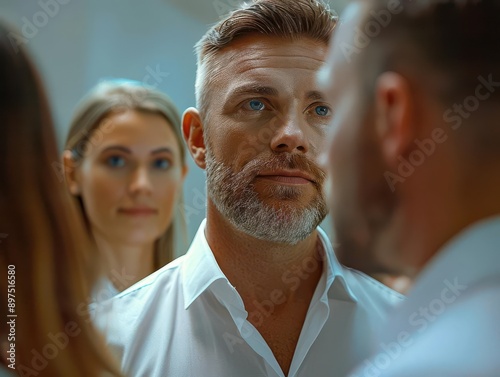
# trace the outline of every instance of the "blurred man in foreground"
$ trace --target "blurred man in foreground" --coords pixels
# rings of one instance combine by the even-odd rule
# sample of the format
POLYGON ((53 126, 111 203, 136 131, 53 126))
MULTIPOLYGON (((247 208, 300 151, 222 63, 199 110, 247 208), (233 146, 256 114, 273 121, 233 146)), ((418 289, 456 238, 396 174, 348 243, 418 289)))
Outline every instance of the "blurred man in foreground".
POLYGON ((346 256, 363 260, 366 265, 381 266, 395 272, 418 277, 406 303, 394 314, 373 358, 362 363, 353 376, 499 376, 500 370, 500 208, 500 1, 406 1, 362 0, 353 2, 346 10, 334 38, 327 64, 319 76, 330 102, 335 104, 327 159, 332 181, 331 207, 338 242, 350 253, 346 256))

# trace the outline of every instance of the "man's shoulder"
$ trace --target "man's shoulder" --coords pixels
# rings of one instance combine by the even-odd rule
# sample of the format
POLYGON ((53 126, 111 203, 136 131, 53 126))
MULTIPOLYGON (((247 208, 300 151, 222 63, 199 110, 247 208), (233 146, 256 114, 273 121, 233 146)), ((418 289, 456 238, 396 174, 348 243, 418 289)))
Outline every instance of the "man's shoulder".
MULTIPOLYGON (((436 377, 446 376, 463 377, 473 376, 490 377, 498 376, 500 369, 500 359, 498 355, 500 348, 500 333, 497 329, 500 312, 500 297, 498 288, 483 291, 460 301, 446 309, 440 316, 432 316, 433 322, 419 328, 413 337, 407 338, 407 345, 401 349, 401 353, 396 359, 391 361, 391 365, 381 377, 396 377, 400 376, 415 377, 425 376, 436 377)), ((372 362, 377 362, 375 357, 372 362)))
POLYGON ((171 289, 181 282, 182 267, 186 256, 184 255, 177 258, 153 273, 133 285, 116 296, 118 298, 125 298, 132 295, 139 295, 154 291, 158 289, 171 289))
POLYGON ((94 323, 105 335, 109 344, 113 346, 119 359, 124 351, 123 346, 137 337, 137 331, 142 331, 152 325, 157 313, 176 313, 176 308, 183 307, 182 280, 181 278, 183 257, 180 257, 152 274, 143 279, 111 299, 103 302, 91 304, 90 309, 91 317, 94 323))
MULTIPOLYGON (((432 300, 436 305, 431 306, 424 316, 419 317, 418 325, 410 336, 405 338, 404 344, 399 343, 398 357, 391 361, 390 367, 379 376, 387 377, 406 376, 410 377, 425 376, 435 377, 440 376, 480 376, 489 377, 497 376, 500 369, 500 359, 497 354, 500 349, 500 331, 497 330, 500 313, 500 281, 488 281, 470 288, 470 291, 465 291, 445 308, 438 305, 438 300, 432 300)), ((377 356, 388 352, 382 350, 373 358, 371 367, 376 366, 377 356)), ((392 347, 397 347, 396 343, 392 341, 392 347)))
POLYGON ((494 342, 499 350, 500 348, 500 331, 492 331, 493 328, 497 328, 498 319, 500 316, 500 275, 493 279, 489 279, 467 287, 461 295, 457 297, 456 302, 451 303, 449 307, 443 312, 441 320, 436 320, 436 326, 440 326, 445 331, 449 331, 451 336, 455 327, 460 326, 462 330, 458 336, 462 336, 466 332, 470 332, 470 336, 494 342))
POLYGON ((172 293, 179 290, 182 281, 181 277, 182 271, 182 267, 185 256, 181 256, 160 269, 151 274, 110 299, 91 308, 99 312, 108 312, 113 311, 115 314, 121 312, 121 307, 127 307, 126 314, 131 314, 135 311, 141 311, 148 306, 149 302, 158 298, 164 300, 170 298, 172 293))
POLYGON ((368 303, 373 306, 378 306, 380 309, 385 310, 389 309, 396 305, 397 305, 406 300, 405 296, 383 284, 377 280, 360 271, 341 265, 343 276, 349 288, 357 299, 359 303, 368 303))
POLYGON ((405 296, 388 287, 377 280, 358 270, 347 267, 343 265, 338 261, 328 236, 324 230, 318 227, 319 234, 325 246, 326 252, 332 266, 331 268, 340 272, 341 282, 347 292, 357 300, 359 306, 364 306, 368 310, 372 311, 377 311, 383 316, 395 306, 406 300, 405 296))

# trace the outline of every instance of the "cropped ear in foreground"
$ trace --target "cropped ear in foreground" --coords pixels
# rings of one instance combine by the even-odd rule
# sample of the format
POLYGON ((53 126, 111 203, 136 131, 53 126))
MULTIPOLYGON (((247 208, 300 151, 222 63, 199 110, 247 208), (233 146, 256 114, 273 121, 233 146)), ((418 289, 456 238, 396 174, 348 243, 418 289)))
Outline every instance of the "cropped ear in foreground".
POLYGON ((392 72, 385 72, 378 77, 375 90, 375 122, 376 132, 380 142, 382 153, 387 164, 392 167, 396 167, 399 163, 398 156, 403 156, 409 151, 418 132, 415 128, 417 124, 414 117, 414 113, 415 107, 413 95, 409 81, 403 76, 398 73, 392 72))
POLYGON ((182 126, 183 136, 186 142, 189 151, 195 162, 200 168, 205 169, 206 167, 205 156, 206 150, 203 132, 203 126, 199 112, 196 108, 190 107, 183 113, 182 126))
POLYGON ((73 157, 71 151, 65 150, 63 153, 63 157, 64 175, 66 182, 68 188, 70 193, 75 196, 80 195, 81 191, 80 190, 80 186, 77 179, 77 166, 76 162, 73 157))

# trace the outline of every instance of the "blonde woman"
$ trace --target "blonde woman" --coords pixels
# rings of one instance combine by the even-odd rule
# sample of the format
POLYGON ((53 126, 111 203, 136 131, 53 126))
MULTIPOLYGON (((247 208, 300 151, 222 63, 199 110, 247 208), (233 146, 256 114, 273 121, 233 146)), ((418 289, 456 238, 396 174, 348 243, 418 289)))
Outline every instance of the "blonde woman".
POLYGON ((23 49, 11 43, 11 31, 0 23, 0 107, 2 135, 0 139, 0 214, 0 296, 3 319, 0 329, 0 376, 11 375, 50 377, 85 377, 120 376, 118 368, 110 357, 102 339, 90 322, 85 303, 91 287, 88 261, 98 261, 98 256, 86 242, 86 236, 81 231, 78 214, 74 211, 67 191, 51 167, 58 159, 53 123, 43 87, 37 72, 23 49))
POLYGON ((171 100, 159 91, 136 82, 117 80, 102 82, 82 101, 71 124, 65 147, 64 161, 67 184, 78 204, 92 240, 107 262, 107 279, 102 287, 95 294, 94 300, 99 301, 110 297, 150 274, 173 259, 177 236, 185 233, 185 221, 182 215, 182 185, 187 172, 185 160, 185 148, 180 133, 180 115, 171 100))

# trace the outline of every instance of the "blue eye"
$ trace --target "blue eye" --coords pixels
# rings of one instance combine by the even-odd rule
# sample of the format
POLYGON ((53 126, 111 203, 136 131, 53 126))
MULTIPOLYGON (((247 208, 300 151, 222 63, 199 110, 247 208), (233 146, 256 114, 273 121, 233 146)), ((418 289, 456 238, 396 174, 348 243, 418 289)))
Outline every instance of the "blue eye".
POLYGON ((154 169, 155 168, 163 170, 164 170, 168 169, 171 165, 171 162, 167 159, 158 159, 153 162, 154 169))
POLYGON ((315 113, 320 116, 325 116, 329 115, 330 111, 330 109, 326 106, 316 106, 315 109, 315 113))
POLYGON ((118 156, 110 156, 106 161, 107 165, 111 167, 116 168, 122 167, 125 165, 125 161, 122 157, 118 156))
POLYGON ((265 105, 262 101, 253 99, 255 100, 251 100, 249 103, 250 108, 255 111, 261 111, 265 109, 265 105))

